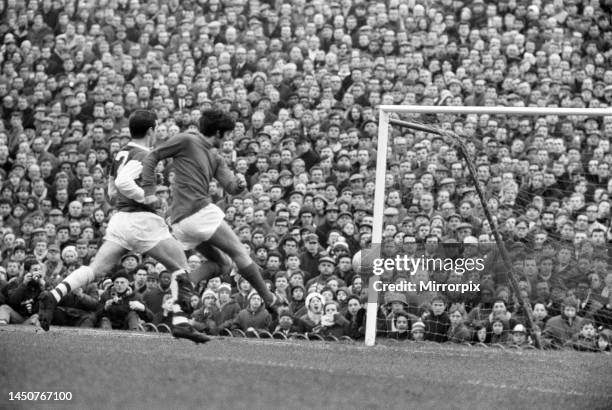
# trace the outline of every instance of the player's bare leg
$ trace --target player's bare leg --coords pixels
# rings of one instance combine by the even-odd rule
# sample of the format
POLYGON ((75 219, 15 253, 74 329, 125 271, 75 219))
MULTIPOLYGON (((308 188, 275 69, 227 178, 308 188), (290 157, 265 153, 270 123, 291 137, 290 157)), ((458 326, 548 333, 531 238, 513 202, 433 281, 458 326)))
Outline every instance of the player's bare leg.
POLYGON ((73 290, 85 286, 98 278, 104 277, 107 273, 111 271, 117 262, 127 250, 120 245, 110 241, 105 241, 100 248, 90 265, 79 267, 67 277, 51 291, 42 292, 39 298, 39 319, 41 327, 47 332, 53 319, 53 313, 57 305, 62 298, 73 290))
POLYGON ((188 266, 185 254, 179 242, 172 238, 161 241, 153 248, 146 253, 161 263, 172 272, 172 278, 170 287, 171 291, 171 296, 174 302, 173 306, 172 323, 172 333, 174 337, 188 339, 198 343, 205 343, 211 340, 209 337, 202 333, 195 331, 188 321, 187 315, 190 309, 190 298, 195 292, 192 284, 188 276, 188 266))

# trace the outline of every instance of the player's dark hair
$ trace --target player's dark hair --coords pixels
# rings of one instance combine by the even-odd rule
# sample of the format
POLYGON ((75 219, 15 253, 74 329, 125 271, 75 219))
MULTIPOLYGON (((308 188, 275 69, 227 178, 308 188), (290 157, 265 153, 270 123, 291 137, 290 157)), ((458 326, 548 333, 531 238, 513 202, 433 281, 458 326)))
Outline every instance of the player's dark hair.
POLYGON ((130 115, 129 122, 129 127, 130 133, 132 137, 137 139, 144 138, 146 134, 150 128, 155 128, 156 124, 157 116, 154 112, 146 110, 137 110, 130 115))
POLYGON ((199 123, 199 129, 202 134, 209 137, 216 136, 218 132, 222 135, 224 132, 233 130, 235 126, 235 120, 227 113, 218 109, 210 109, 202 111, 199 123))

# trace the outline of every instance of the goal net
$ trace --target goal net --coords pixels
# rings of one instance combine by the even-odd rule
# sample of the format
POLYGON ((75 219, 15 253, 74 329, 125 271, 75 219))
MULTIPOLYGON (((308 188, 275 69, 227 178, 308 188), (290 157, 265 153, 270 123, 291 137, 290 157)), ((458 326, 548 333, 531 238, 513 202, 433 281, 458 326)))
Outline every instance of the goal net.
POLYGON ((358 257, 362 275, 368 279, 368 295, 365 344, 372 347, 378 337, 413 340, 422 339, 443 342, 521 344, 540 347, 563 343, 549 338, 545 331, 545 319, 559 313, 572 297, 578 314, 592 317, 605 301, 604 281, 608 270, 608 241, 612 239, 609 224, 612 184, 608 184, 611 164, 612 109, 604 108, 411 106, 379 106, 375 191, 371 244, 358 257), (503 318, 503 337, 493 333, 498 318, 503 318), (548 316, 543 318, 542 305, 548 316))

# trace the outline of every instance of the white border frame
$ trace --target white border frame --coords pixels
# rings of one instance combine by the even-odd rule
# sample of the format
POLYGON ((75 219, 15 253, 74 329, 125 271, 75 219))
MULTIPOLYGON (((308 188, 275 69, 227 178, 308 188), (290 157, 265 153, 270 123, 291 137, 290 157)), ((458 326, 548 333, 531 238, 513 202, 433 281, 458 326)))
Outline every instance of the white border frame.
MULTIPOLYGON (((382 240, 384 203, 385 193, 385 177, 386 173, 389 130, 389 113, 452 114, 478 114, 509 115, 544 116, 550 115, 567 116, 612 116, 612 108, 600 108, 596 109, 578 108, 534 107, 510 107, 496 106, 492 107, 480 106, 426 106, 404 105, 383 105, 378 107, 379 111, 377 151, 377 161, 373 221, 372 244, 381 244, 382 240)), ((378 302, 378 293, 372 288, 374 275, 370 277, 368 289, 368 299, 366 317, 366 326, 365 343, 367 347, 375 345, 378 302)), ((378 257, 381 255, 369 255, 378 257)))

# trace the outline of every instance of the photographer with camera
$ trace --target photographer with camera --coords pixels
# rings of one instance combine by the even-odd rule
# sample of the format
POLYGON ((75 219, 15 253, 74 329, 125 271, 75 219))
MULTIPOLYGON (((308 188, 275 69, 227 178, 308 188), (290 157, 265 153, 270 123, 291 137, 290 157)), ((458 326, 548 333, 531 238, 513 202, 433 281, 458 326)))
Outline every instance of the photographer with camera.
POLYGON ((113 285, 102 294, 96 314, 100 329, 117 329, 138 330, 141 319, 147 322, 152 322, 154 315, 151 310, 146 307, 141 298, 129 287, 129 275, 123 268, 115 273, 113 280, 113 285))
POLYGON ((25 323, 26 324, 38 325, 38 297, 45 287, 44 272, 41 264, 34 258, 29 257, 24 261, 24 272, 21 278, 10 281, 7 287, 6 293, 8 297, 7 304, 0 306, 0 325, 12 323, 17 324, 25 323))

